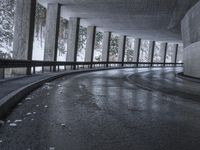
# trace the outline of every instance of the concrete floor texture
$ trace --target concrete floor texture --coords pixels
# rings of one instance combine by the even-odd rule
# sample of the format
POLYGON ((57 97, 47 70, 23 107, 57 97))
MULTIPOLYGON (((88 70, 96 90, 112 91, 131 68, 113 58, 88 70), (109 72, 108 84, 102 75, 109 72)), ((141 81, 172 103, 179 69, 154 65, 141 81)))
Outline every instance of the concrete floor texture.
POLYGON ((33 92, 20 103, 18 105, 5 120, 5 124, 0 127, 0 150, 199 150, 200 148, 200 84, 194 82, 181 79, 176 77, 176 73, 182 71, 182 68, 156 68, 152 69, 148 68, 127 69, 100 71, 66 76, 50 83, 46 83, 43 87, 33 92))

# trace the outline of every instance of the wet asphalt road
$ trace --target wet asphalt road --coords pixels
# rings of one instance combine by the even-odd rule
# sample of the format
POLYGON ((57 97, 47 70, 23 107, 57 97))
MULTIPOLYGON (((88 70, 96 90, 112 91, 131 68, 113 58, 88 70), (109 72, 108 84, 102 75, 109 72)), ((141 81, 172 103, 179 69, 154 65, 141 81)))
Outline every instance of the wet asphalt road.
POLYGON ((6 123, 0 128, 0 150, 81 150, 200 150, 200 84, 189 81, 185 81, 175 77, 175 74, 181 70, 180 68, 172 69, 130 69, 103 71, 88 73, 72 76, 67 76, 45 85, 31 94, 16 107, 6 119, 6 123))

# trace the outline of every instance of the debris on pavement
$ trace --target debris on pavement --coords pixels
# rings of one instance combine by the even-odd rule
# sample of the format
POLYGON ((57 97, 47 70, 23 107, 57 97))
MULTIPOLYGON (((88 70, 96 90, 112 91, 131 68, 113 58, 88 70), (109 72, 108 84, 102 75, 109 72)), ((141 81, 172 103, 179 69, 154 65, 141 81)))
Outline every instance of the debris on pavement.
POLYGON ((21 120, 15 120, 14 122, 16 123, 21 122, 23 121, 21 120))
POLYGON ((10 127, 16 127, 18 125, 15 123, 10 123, 10 125, 9 123, 10 127))
POLYGON ((28 97, 24 99, 27 101, 33 99, 30 97, 28 97))
POLYGON ((66 124, 61 124, 62 127, 66 127, 66 124))
POLYGON ((18 103, 18 106, 21 106, 22 104, 23 103, 18 103))
POLYGON ((32 114, 33 113, 29 112, 26 114, 27 116, 32 115, 32 114))

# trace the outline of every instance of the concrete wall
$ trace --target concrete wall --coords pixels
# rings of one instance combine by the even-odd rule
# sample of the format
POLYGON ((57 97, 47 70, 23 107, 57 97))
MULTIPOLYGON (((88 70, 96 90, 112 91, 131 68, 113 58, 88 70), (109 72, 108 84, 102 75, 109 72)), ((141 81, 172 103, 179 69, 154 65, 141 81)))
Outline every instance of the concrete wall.
POLYGON ((187 75, 200 78, 200 42, 195 42, 197 43, 194 43, 184 49, 184 55, 183 59, 184 63, 184 74, 187 75))
POLYGON ((195 6, 190 9, 183 19, 181 23, 182 38, 184 45, 184 47, 188 47, 187 46, 198 41, 200 41, 200 2, 198 2, 195 6))
POLYGON ((182 37, 183 42, 184 46, 184 60, 183 58, 184 66, 184 74, 186 75, 200 78, 200 66, 199 68, 200 62, 200 2, 198 2, 195 6, 190 9, 183 19, 181 23, 182 37))

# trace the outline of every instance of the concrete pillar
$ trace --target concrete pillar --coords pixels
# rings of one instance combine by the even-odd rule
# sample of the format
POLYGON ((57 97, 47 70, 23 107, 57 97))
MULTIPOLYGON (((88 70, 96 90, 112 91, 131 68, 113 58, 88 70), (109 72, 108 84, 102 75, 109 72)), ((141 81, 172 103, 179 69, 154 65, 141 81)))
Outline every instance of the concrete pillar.
MULTIPOLYGON (((140 53, 141 43, 141 39, 135 39, 134 50, 134 57, 133 61, 138 63, 139 61, 140 53)), ((137 65, 138 67, 138 64, 137 65)))
POLYGON ((172 63, 176 63, 177 62, 177 58, 178 52, 179 44, 174 44, 174 51, 172 57, 172 63))
POLYGON ((46 61, 57 61, 57 53, 58 43, 59 27, 60 19, 61 5, 57 3, 51 3, 49 4, 48 5, 47 11, 46 26, 46 35, 45 42, 44 59, 46 61))
POLYGON ((166 61, 167 51, 168 47, 168 43, 165 43, 164 56, 164 62, 163 62, 165 65, 166 61))
POLYGON ((161 63, 165 63, 166 61, 167 47, 168 44, 166 43, 161 43, 160 56, 161 54, 161 63))
POLYGON ((96 27, 94 26, 89 26, 87 29, 87 38, 86 49, 85 58, 85 62, 93 62, 94 48, 95 43, 96 31, 96 27))
POLYGON ((148 58, 148 62, 152 63, 151 64, 151 67, 153 62, 154 57, 155 43, 155 41, 150 41, 149 44, 149 49, 148 58))
POLYGON ((107 62, 109 62, 109 52, 110 46, 111 32, 104 32, 103 39, 103 46, 102 57, 102 61, 107 62))
MULTIPOLYGON (((119 42, 118 55, 118 61, 123 63, 124 61, 125 52, 126 42, 126 36, 120 36, 119 42)), ((123 64, 122 65, 123 67, 123 64)))
POLYGON ((174 63, 175 59, 176 48, 176 44, 172 44, 172 48, 171 61, 169 62, 174 63))
MULTIPOLYGON (((35 17, 36 5, 36 0, 16 0, 16 3, 14 19, 14 34, 13 53, 13 59, 30 60, 32 60, 32 53, 34 34, 35 17)), ((26 74, 24 73, 30 74, 30 68, 26 69, 13 69, 13 73, 16 74, 26 74)))
POLYGON ((78 43, 79 35, 80 19, 81 18, 70 18, 69 21, 69 30, 68 45, 67 57, 67 61, 74 62, 78 61, 77 60, 78 43))

